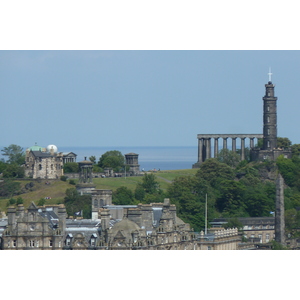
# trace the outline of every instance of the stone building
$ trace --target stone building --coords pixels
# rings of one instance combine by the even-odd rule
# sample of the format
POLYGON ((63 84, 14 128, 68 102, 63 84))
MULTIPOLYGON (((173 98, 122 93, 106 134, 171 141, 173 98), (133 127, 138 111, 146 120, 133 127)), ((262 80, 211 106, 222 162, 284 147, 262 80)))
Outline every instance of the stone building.
POLYGON ((7 225, 2 234, 2 250, 57 250, 62 249, 65 231, 66 213, 65 207, 62 205, 56 207, 56 211, 52 210, 47 210, 44 206, 44 209, 40 209, 32 202, 26 211, 25 210, 23 205, 18 205, 18 208, 12 207, 8 207, 7 218, 7 225))
POLYGON ((138 163, 138 154, 134 153, 127 153, 129 154, 125 154, 126 166, 129 166, 129 172, 128 172, 130 176, 135 176, 140 174, 140 165, 138 163))
POLYGON ((27 148, 25 155, 25 176, 35 179, 39 178, 44 179, 57 179, 63 175, 63 153, 58 151, 56 145, 50 145, 46 148, 43 148, 37 145, 27 148))
POLYGON ((196 234, 189 226, 176 216, 176 207, 170 204, 169 199, 165 199, 164 203, 156 203, 127 208, 122 219, 113 219, 109 209, 103 208, 99 210, 99 219, 93 219, 71 218, 67 219, 66 210, 64 205, 38 207, 33 203, 25 210, 23 204, 17 207, 9 207, 6 225, 2 224, 0 235, 1 250, 236 250, 240 248, 241 237, 236 229, 220 230, 207 234, 202 233, 196 234))
MULTIPOLYGON (((241 229, 245 238, 250 241, 257 244, 261 244, 268 243, 275 239, 275 217, 246 217, 244 218, 237 218, 243 226, 241 229)), ((224 218, 218 218, 210 222, 212 229, 219 229, 223 228, 223 225, 227 223, 228 220, 224 218)))
POLYGON ((63 164, 69 163, 73 163, 76 162, 77 155, 73 152, 63 152, 63 164))

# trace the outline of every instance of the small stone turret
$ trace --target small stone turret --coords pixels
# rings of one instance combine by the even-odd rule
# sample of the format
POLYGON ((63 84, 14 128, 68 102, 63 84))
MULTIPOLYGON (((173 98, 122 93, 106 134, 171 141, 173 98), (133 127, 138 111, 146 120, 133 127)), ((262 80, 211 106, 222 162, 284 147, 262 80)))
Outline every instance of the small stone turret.
POLYGON ((59 223, 59 227, 62 231, 63 232, 65 231, 66 227, 66 219, 67 215, 65 206, 62 204, 60 204, 58 208, 58 212, 57 215, 58 213, 59 223))
POLYGON ((107 231, 105 230, 109 229, 109 227, 110 213, 108 209, 101 209, 100 214, 101 223, 102 231, 107 231))
POLYGON ((9 207, 8 208, 7 214, 8 218, 8 226, 11 226, 11 228, 14 228, 16 224, 16 208, 12 206, 11 206, 9 207))

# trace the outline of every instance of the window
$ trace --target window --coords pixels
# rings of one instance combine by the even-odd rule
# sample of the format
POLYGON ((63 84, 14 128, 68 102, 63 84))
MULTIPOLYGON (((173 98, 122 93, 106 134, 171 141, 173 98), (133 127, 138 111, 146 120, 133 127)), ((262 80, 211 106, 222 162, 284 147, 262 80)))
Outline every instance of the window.
POLYGON ((270 107, 268 105, 267 107, 267 111, 269 112, 270 111, 270 107))
POLYGON ((35 243, 34 240, 30 240, 29 242, 29 246, 32 247, 34 247, 35 243))
POLYGON ((258 235, 259 240, 260 238, 260 243, 262 243, 262 235, 258 235))
POLYGON ((270 129, 268 127, 267 131, 267 135, 270 135, 270 129))
POLYGON ((13 240, 13 247, 16 247, 16 240, 13 240))
POLYGON ((91 246, 95 246, 95 238, 91 238, 91 246))
POLYGON ((53 243, 51 238, 49 241, 49 247, 52 247, 53 243))
POLYGON ((42 166, 43 165, 39 164, 39 170, 42 170, 42 166))
POLYGON ((267 147, 270 147, 270 141, 267 142, 267 147))
POLYGON ((268 243, 270 239, 270 235, 268 234, 266 234, 266 243, 268 243))
POLYGON ((267 116, 267 121, 269 124, 270 120, 270 116, 267 116))

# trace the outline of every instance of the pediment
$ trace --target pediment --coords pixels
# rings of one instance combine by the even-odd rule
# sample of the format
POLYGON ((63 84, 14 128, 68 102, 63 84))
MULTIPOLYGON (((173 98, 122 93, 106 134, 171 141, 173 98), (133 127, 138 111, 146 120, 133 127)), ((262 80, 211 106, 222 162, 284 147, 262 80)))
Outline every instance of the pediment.
POLYGON ((31 203, 28 208, 28 210, 38 210, 38 209, 34 202, 31 202, 31 203))
POLYGON ((122 232, 123 231, 118 231, 116 235, 115 234, 114 239, 125 239, 126 238, 122 232))

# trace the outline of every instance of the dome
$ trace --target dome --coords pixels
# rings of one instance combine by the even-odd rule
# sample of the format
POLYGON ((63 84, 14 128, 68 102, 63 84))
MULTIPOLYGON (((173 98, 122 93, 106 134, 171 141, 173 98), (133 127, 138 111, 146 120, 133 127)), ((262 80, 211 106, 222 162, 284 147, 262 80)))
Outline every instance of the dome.
POLYGON ((30 148, 27 149, 30 151, 42 151, 42 147, 38 146, 36 142, 35 145, 30 147, 30 148))
POLYGON ((58 150, 57 146, 53 145, 48 145, 46 149, 47 149, 47 153, 48 151, 49 153, 52 148, 54 151, 55 154, 56 152, 57 154, 58 150))
POLYGON ((119 222, 114 225, 112 229, 112 231, 117 232, 120 230, 122 230, 128 233, 133 233, 131 232, 140 230, 140 228, 136 223, 132 221, 127 218, 124 218, 119 222))

